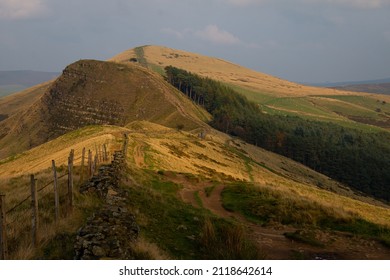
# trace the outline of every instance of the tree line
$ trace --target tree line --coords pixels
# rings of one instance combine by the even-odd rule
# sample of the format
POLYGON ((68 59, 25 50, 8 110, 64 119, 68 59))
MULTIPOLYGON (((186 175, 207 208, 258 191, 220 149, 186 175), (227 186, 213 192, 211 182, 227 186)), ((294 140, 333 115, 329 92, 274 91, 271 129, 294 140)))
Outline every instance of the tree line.
POLYGON ((390 201, 390 133, 384 132, 371 133, 352 128, 348 128, 332 123, 328 123, 304 119, 299 117, 291 116, 270 115, 262 112, 257 104, 249 101, 242 95, 238 93, 231 88, 209 78, 204 78, 181 69, 169 66, 165 68, 167 81, 199 105, 203 106, 212 116, 211 126, 230 135, 239 137, 247 142, 288 157, 332 178, 348 185, 360 191, 388 202, 390 201))

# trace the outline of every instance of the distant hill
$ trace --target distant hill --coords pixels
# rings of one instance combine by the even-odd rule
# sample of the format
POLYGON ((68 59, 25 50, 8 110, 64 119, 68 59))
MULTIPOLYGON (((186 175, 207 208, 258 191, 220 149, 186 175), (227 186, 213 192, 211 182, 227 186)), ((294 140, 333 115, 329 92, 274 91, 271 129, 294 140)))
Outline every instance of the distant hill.
POLYGON ((340 87, 356 85, 364 85, 383 84, 390 83, 390 78, 386 78, 384 79, 368 80, 358 81, 354 81, 334 82, 314 83, 307 83, 308 85, 322 87, 330 87, 328 88, 340 87))
MULTIPOLYGON (((237 64, 217 58, 175 49, 159 46, 144 46, 128 50, 113 57, 110 60, 121 63, 132 63, 137 62, 157 72, 162 73, 164 68, 169 65, 206 77, 231 85, 264 94, 272 95, 272 98, 279 97, 298 97, 314 95, 335 95, 334 90, 303 85, 285 80, 280 78, 246 68, 237 64)), ((342 95, 347 95, 352 94, 342 91, 336 93, 342 95)))
POLYGON ((229 86, 252 101, 259 105, 262 111, 271 115, 296 116, 310 120, 336 123, 344 126, 367 130, 377 129, 373 126, 390 129, 390 96, 373 94, 307 85, 290 82, 270 75, 252 70, 225 60, 161 46, 144 46, 128 50, 115 56, 111 60, 119 63, 130 64, 140 64, 156 72, 164 75, 164 67, 173 66, 201 76, 211 78, 229 86))
POLYGON ((390 95, 390 77, 385 79, 370 80, 360 81, 351 81, 331 83, 331 82, 320 83, 308 84, 312 86, 324 87, 338 90, 358 92, 364 92, 368 93, 381 94, 390 95))
POLYGON ((333 87, 334 88, 340 90, 352 91, 361 92, 365 92, 379 94, 383 94, 390 95, 390 82, 386 82, 388 83, 365 84, 354 84, 341 86, 333 87))
POLYGON ((0 97, 8 95, 12 93, 20 91, 30 87, 54 79, 61 74, 57 72, 45 72, 39 71, 21 70, 19 71, 0 71, 0 97))

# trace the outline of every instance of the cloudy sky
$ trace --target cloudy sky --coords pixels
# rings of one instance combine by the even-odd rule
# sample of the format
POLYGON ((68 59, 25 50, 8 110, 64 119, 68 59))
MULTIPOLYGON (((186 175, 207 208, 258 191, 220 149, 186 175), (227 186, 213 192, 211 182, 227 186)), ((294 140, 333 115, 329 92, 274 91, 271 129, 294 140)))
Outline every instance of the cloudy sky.
POLYGON ((60 71, 68 64, 81 58, 106 59, 126 49, 146 44, 161 45, 222 58, 256 70, 294 81, 304 82, 349 81, 386 78, 390 77, 390 0, 192 0, 0 0, 0 70, 26 70, 60 71))

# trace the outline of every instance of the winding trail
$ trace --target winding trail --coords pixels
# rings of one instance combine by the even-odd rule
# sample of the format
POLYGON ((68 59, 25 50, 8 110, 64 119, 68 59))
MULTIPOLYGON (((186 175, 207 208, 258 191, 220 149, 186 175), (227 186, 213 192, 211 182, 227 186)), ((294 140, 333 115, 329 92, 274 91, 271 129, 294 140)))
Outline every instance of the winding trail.
POLYGON ((233 219, 247 229, 248 235, 258 246, 261 251, 265 253, 265 258, 278 260, 304 257, 312 259, 382 259, 386 260, 390 258, 390 250, 382 245, 378 242, 365 240, 354 237, 344 233, 330 233, 318 230, 316 232, 321 240, 320 241, 326 244, 324 248, 314 246, 304 243, 294 241, 285 237, 285 233, 293 233, 300 229, 294 227, 277 224, 265 227, 247 220, 244 216, 239 213, 227 211, 223 206, 222 201, 222 193, 225 187, 222 183, 216 186, 208 197, 205 192, 205 187, 211 186, 212 182, 193 182, 181 174, 167 174, 169 180, 183 186, 179 193, 179 195, 184 202, 189 203, 197 208, 201 207, 198 200, 194 197, 197 192, 204 208, 209 210, 217 216, 227 219, 233 219))
POLYGON ((134 146, 133 154, 134 160, 137 167, 142 168, 146 167, 145 160, 145 156, 143 150, 145 146, 145 145, 141 143, 137 143, 135 147, 134 146))

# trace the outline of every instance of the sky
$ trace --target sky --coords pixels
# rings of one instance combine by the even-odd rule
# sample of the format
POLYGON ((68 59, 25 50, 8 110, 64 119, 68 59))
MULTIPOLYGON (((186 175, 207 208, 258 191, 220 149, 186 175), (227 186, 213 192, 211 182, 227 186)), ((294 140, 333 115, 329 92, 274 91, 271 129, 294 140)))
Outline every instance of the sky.
POLYGON ((94 59, 105 60, 127 49, 143 45, 160 45, 221 58, 252 69, 292 81, 313 83, 324 82, 355 81, 386 78, 390 78, 390 0, 192 0, 0 0, 0 70, 24 70, 61 71, 69 64, 80 59, 94 59))

